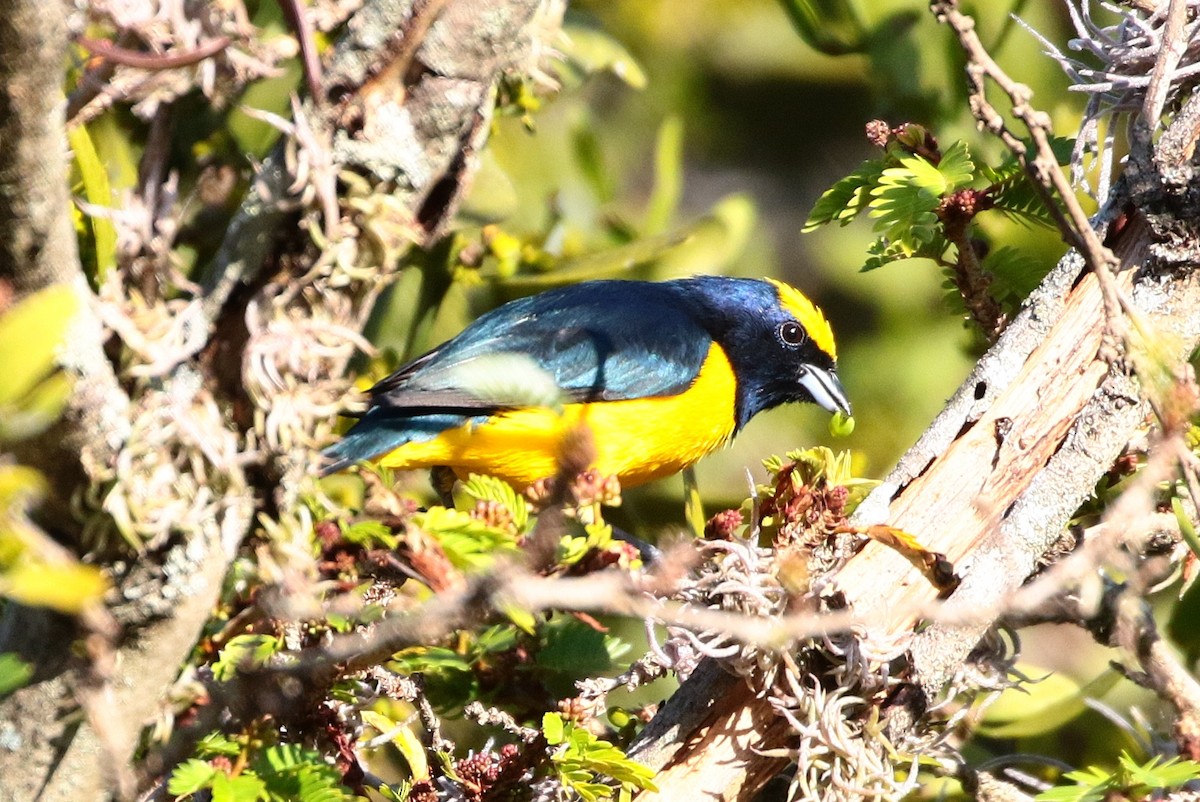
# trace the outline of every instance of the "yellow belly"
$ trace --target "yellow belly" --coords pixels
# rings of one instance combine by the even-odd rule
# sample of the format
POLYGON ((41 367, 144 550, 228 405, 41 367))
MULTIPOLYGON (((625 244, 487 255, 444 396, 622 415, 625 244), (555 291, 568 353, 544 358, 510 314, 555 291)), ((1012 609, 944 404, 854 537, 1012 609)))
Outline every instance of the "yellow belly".
POLYGON ((463 476, 471 472, 495 475, 521 488, 556 474, 563 436, 583 424, 590 429, 595 449, 593 467, 605 475, 617 475, 625 488, 677 473, 730 440, 735 426, 736 377, 723 350, 714 344, 691 387, 678 395, 628 400, 566 405, 561 412, 540 407, 502 412, 483 422, 445 431, 430 441, 408 443, 380 458, 381 465, 405 470, 447 465, 463 476))

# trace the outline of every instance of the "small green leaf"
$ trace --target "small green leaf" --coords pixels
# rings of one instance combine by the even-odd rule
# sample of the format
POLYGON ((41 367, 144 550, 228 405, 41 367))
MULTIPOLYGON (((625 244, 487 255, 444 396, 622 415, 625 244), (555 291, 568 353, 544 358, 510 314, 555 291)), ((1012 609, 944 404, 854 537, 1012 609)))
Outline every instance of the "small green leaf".
POLYGON ((593 119, 585 113, 571 128, 570 139, 576 163, 596 198, 602 205, 610 202, 615 198, 616 190, 613 172, 604 155, 593 119))
POLYGON ((968 185, 973 181, 975 173, 975 167, 966 144, 960 140, 954 142, 944 150, 942 157, 937 166, 937 170, 943 177, 948 190, 956 190, 968 185))
POLYGON ((176 766, 172 773, 167 785, 168 792, 175 796, 181 796, 193 793, 211 785, 218 772, 212 765, 205 761, 192 758, 176 766))
POLYGON ((819 52, 829 55, 844 55, 863 52, 870 39, 859 4, 856 0, 780 0, 797 33, 805 43, 819 52))
POLYGON ((59 284, 51 286, 30 295, 0 315, 0 365, 4 365, 4 381, 0 383, 0 405, 17 404, 53 371, 55 364, 55 357, 79 308, 79 301, 73 286, 59 284))
POLYGON ((654 183, 642 222, 642 233, 650 235, 662 233, 668 229, 676 212, 682 192, 683 152, 683 123, 678 117, 668 117, 660 126, 657 134, 654 159, 654 183))
MULTIPOLYGON (((100 157, 86 125, 68 126, 68 139, 83 186, 84 194, 89 204, 95 207, 107 209, 113 205, 113 197, 108 174, 103 161, 100 157)), ((117 236, 115 227, 111 219, 100 215, 91 215, 89 219, 93 237, 95 260, 95 275, 98 282, 102 282, 110 269, 116 265, 117 236)))
POLYGON ((387 549, 396 549, 398 545, 398 539, 387 525, 375 520, 363 520, 343 527, 342 536, 345 540, 368 549, 381 547, 387 549))
POLYGON ((226 681, 233 678, 239 671, 252 670, 260 667, 282 648, 282 642, 274 636, 263 634, 247 634, 232 637, 221 651, 218 658, 212 665, 213 677, 219 681, 226 681))
POLYGON ((219 732, 212 732, 202 738, 196 747, 195 753, 199 756, 205 758, 219 756, 235 757, 241 754, 243 748, 241 744, 219 732))
POLYGON ((564 739, 564 722, 562 716, 557 713, 548 712, 543 715, 542 724, 542 732, 548 744, 552 746, 556 746, 562 743, 564 739))
POLYGON ((252 773, 246 772, 234 777, 221 773, 215 774, 212 781, 212 802, 258 802, 267 798, 267 787, 264 781, 252 773))
POLYGON ((1130 785, 1142 787, 1132 789, 1145 793, 1145 790, 1174 789, 1200 778, 1200 763, 1175 756, 1164 760, 1161 755, 1154 755, 1145 764, 1140 764, 1124 752, 1118 759, 1127 776, 1130 785))
POLYGON ((16 442, 33 437, 44 431, 59 418, 74 386, 73 378, 62 372, 52 374, 32 388, 16 405, 0 405, 0 442, 16 442))
POLYGON ((1180 529, 1181 535, 1194 555, 1200 556, 1200 539, 1192 522, 1186 511, 1181 499, 1177 497, 1172 497, 1172 508, 1180 529))
POLYGON ((13 653, 0 653, 0 698, 26 685, 33 675, 33 668, 31 664, 24 661, 13 653))
POLYGON ((491 526, 462 511, 436 506, 411 517, 414 523, 438 542, 453 565, 460 570, 473 570, 490 566, 498 554, 515 553, 519 551, 516 533, 491 526))
POLYGON ((568 21, 563 27, 565 42, 562 46, 562 51, 570 63, 586 75, 607 70, 633 88, 642 90, 647 84, 647 78, 643 69, 619 41, 601 30, 568 21))
MULTIPOLYGON (((980 728, 981 733, 994 738, 1018 738, 1043 734, 1057 729, 1086 710, 1085 699, 1097 698, 1108 692, 1121 678, 1115 671, 1107 671, 1084 686, 1059 673, 1052 673, 1037 681, 1005 690, 997 701, 988 709, 980 728)), ((1034 676, 1045 673, 1034 667, 1018 664, 1018 670, 1023 674, 1034 676)))
POLYGON ((95 566, 75 562, 40 559, 31 554, 24 559, 0 573, 0 594, 26 605, 46 607, 68 614, 77 614, 92 605, 99 603, 108 587, 108 582, 102 571, 95 566))
POLYGON ((523 495, 518 494, 510 484, 494 477, 477 474, 470 474, 465 482, 457 483, 454 489, 454 500, 456 509, 467 512, 474 509, 479 501, 494 502, 504 507, 512 518, 512 523, 518 533, 524 533, 530 523, 528 505, 523 495))
POLYGON ((838 181, 818 199, 801 230, 806 233, 816 229, 821 225, 835 221, 844 226, 866 209, 871 197, 870 192, 877 185, 885 167, 885 162, 881 158, 863 162, 854 172, 838 181))

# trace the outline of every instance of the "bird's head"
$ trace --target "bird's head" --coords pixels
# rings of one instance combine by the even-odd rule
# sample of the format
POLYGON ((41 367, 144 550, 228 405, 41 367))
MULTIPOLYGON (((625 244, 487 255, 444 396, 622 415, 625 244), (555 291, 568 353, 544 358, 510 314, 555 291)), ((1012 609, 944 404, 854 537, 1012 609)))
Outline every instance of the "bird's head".
POLYGON ((836 346, 831 327, 818 307, 797 289, 776 280, 708 279, 702 281, 708 309, 717 325, 712 329, 714 338, 726 351, 738 380, 737 424, 739 428, 759 412, 790 402, 814 403, 833 413, 851 414, 851 405, 836 373, 836 346))

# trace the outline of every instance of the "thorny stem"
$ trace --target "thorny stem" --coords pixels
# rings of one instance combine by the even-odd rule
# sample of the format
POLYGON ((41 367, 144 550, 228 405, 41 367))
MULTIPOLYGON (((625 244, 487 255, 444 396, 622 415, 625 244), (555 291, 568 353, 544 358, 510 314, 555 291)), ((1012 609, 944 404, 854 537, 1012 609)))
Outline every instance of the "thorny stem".
POLYGON ((957 0, 935 0, 930 6, 936 17, 954 31, 967 57, 970 105, 973 115, 989 131, 1000 138, 1021 163, 1067 242, 1081 252, 1100 284, 1110 338, 1123 343, 1124 337, 1121 310, 1129 306, 1114 282, 1113 269, 1118 263, 1114 255, 1099 239, 1077 199, 1069 180, 1060 168, 1050 143, 1051 124, 1048 115, 1029 104, 1033 93, 1028 87, 1015 81, 1004 72, 987 51, 976 33, 974 19, 959 10, 957 0), (1030 134, 1036 153, 1032 159, 1025 143, 1009 129, 1000 113, 986 98, 985 81, 990 77, 1010 98, 1013 114, 1024 123, 1030 134), (1064 206, 1057 204, 1055 194, 1064 206))

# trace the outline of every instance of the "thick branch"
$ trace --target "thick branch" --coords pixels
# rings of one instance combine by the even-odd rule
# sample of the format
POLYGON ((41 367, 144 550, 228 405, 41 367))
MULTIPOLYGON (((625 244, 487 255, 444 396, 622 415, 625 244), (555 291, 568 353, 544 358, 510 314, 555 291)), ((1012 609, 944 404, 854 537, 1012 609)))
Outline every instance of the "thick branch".
POLYGON ((90 309, 91 292, 81 270, 71 218, 72 203, 68 188, 61 80, 67 41, 64 4, 14 0, 0 17, 0 175, 0 283, 8 283, 18 298, 54 284, 69 284, 77 290, 80 309, 58 362, 75 379, 74 392, 61 423, 42 436, 14 447, 22 461, 42 470, 51 481, 52 496, 40 514, 61 536, 73 537, 79 526, 70 513, 72 494, 88 482, 85 458, 102 465, 112 458, 127 432, 124 416, 128 403, 103 352, 100 324, 90 309))

